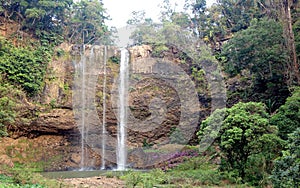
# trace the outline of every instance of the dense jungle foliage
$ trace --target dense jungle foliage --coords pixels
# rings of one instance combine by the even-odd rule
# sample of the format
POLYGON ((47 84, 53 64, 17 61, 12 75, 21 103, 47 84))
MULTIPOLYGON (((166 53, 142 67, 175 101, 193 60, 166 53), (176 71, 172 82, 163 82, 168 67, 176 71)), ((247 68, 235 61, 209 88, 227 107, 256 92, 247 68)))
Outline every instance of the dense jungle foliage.
MULTIPOLYGON (((227 109, 216 109, 206 120, 202 121, 197 135, 200 139, 207 130, 210 134, 217 134, 217 138, 210 149, 210 153, 219 157, 221 161, 219 165, 213 165, 192 159, 165 174, 160 171, 156 173, 145 175, 138 174, 131 172, 124 176, 130 186, 140 185, 148 187, 140 182, 143 178, 152 186, 158 183, 163 184, 170 181, 171 177, 182 173, 177 179, 188 176, 202 178, 210 184, 218 184, 225 179, 235 183, 261 187, 271 185, 275 187, 300 187, 300 77, 299 70, 300 52, 300 2, 296 0, 217 0, 217 4, 207 7, 205 0, 186 0, 185 11, 177 12, 175 7, 171 5, 169 0, 161 0, 161 24, 154 23, 152 19, 145 17, 145 11, 134 11, 127 24, 137 26, 131 37, 135 44, 151 44, 154 49, 153 54, 159 57, 163 52, 168 50, 168 42, 173 36, 167 34, 179 32, 190 35, 206 44, 210 52, 207 58, 221 66, 227 86, 227 109), (221 124, 220 131, 208 130, 209 126, 221 124)), ((71 44, 91 44, 96 43, 113 44, 113 31, 106 23, 110 16, 101 0, 83 0, 76 2, 69 0, 1 0, 0 15, 0 73, 0 137, 8 136, 7 128, 13 125, 18 113, 17 106, 27 97, 37 103, 45 82, 45 75, 48 63, 63 53, 56 48, 63 42, 71 44), (13 25, 15 28, 11 34, 9 28, 13 25)), ((205 73, 198 70, 196 65, 191 69, 193 81, 202 81, 205 73)))

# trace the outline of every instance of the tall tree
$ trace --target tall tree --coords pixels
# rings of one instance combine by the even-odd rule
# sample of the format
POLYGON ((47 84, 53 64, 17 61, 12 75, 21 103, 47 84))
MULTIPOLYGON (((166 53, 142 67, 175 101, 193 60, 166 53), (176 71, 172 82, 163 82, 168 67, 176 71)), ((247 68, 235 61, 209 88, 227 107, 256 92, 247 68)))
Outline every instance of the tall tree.
POLYGON ((105 25, 105 21, 110 18, 106 15, 106 11, 103 5, 102 1, 96 0, 83 0, 76 3, 73 8, 69 18, 68 27, 69 28, 68 33, 69 41, 74 43, 75 42, 79 42, 85 44, 92 43, 102 38, 104 38, 110 34, 108 27, 105 25))
POLYGON ((252 81, 248 89, 244 91, 247 95, 246 101, 262 101, 271 105, 269 110, 273 111, 282 104, 283 104, 288 94, 286 74, 288 70, 288 54, 284 45, 284 38, 282 34, 282 27, 280 23, 274 20, 265 18, 260 20, 253 20, 249 28, 242 31, 237 32, 227 43, 223 45, 222 50, 219 57, 222 61, 225 72, 232 76, 242 75, 252 81), (245 74, 249 71, 249 75, 245 74))
POLYGON ((66 10, 70 8, 70 7, 73 2, 72 0, 27 0, 27 4, 24 3, 22 11, 24 11, 24 15, 26 16, 26 27, 31 30, 37 30, 37 29, 59 33, 61 34, 63 29, 63 26, 65 18, 66 10))
POLYGON ((221 45, 222 43, 232 37, 233 33, 243 30, 249 27, 252 19, 256 18, 257 19, 261 18, 265 13, 263 10, 263 4, 258 1, 247 0, 243 1, 237 0, 218 0, 216 5, 215 4, 210 7, 206 7, 206 0, 187 0, 187 6, 191 8, 192 12, 191 19, 194 27, 194 31, 196 35, 205 41, 212 49, 216 51, 220 51, 221 45))
POLYGON ((294 82, 299 85, 300 83, 300 79, 299 66, 297 58, 295 42, 295 38, 292 25, 291 6, 292 6, 294 1, 292 0, 281 0, 281 7, 282 11, 281 13, 282 17, 282 21, 284 28, 284 33, 283 31, 286 40, 286 44, 289 54, 290 59, 290 63, 288 69, 289 80, 290 84, 294 84, 292 83, 294 82))
POLYGON ((221 9, 223 17, 221 19, 229 30, 231 32, 237 32, 237 31, 245 29, 250 26, 251 20, 254 18, 259 18, 263 16, 263 13, 260 1, 254 0, 219 0, 217 1, 221 9))
POLYGON ((244 69, 248 69, 260 79, 267 79, 278 76, 282 76, 282 71, 285 67, 287 63, 287 57, 285 52, 283 48, 284 40, 282 36, 282 28, 280 24, 273 20, 264 19, 260 21, 254 20, 249 28, 243 31, 236 33, 234 37, 226 43, 223 47, 222 55, 225 57, 224 65, 225 71, 233 76, 240 73, 244 69))

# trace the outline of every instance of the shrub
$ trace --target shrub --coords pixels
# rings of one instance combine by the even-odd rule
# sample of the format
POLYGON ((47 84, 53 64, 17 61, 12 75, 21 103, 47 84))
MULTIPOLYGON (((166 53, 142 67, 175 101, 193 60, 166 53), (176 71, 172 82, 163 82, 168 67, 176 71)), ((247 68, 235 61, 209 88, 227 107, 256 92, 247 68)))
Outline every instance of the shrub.
POLYGON ((288 135, 288 145, 287 150, 283 151, 283 156, 279 158, 275 161, 275 164, 274 169, 272 173, 271 179, 274 185, 274 188, 278 188, 299 187, 300 185, 300 175, 299 177, 300 171, 300 127, 293 132, 293 133, 288 135))
POLYGON ((159 184, 168 184, 169 182, 169 176, 165 174, 162 170, 158 169, 155 169, 145 173, 144 172, 134 171, 129 171, 125 176, 121 177, 126 180, 126 187, 137 187, 135 186, 149 187, 149 188, 159 184))
POLYGON ((282 139, 287 140, 289 134, 296 130, 296 129, 300 127, 300 87, 296 87, 298 88, 295 88, 292 94, 292 96, 288 97, 284 105, 281 106, 276 114, 271 117, 270 123, 277 126, 279 130, 279 135, 282 139))
POLYGON ((209 163, 207 159, 203 157, 193 157, 180 164, 168 173, 175 179, 182 178, 196 180, 200 182, 204 185, 216 185, 220 184, 221 178, 221 177, 218 170, 216 165, 209 163))
POLYGON ((239 177, 241 177, 244 182, 251 182, 256 185, 264 176, 262 174, 268 172, 272 165, 272 160, 277 157, 277 154, 283 144, 281 139, 276 134, 276 127, 269 125, 269 116, 263 103, 248 102, 250 103, 239 103, 228 109, 217 110, 208 118, 202 122, 200 131, 197 133, 200 137, 204 134, 212 134, 211 138, 217 136, 216 142, 219 144, 222 158, 221 170, 226 171, 236 171, 239 177), (262 157, 258 154, 263 154, 263 163, 264 169, 258 168, 262 164, 254 163, 252 162, 262 157), (214 128, 221 124, 221 128, 219 132, 214 128), (256 171, 260 171, 263 173, 253 173, 256 171))

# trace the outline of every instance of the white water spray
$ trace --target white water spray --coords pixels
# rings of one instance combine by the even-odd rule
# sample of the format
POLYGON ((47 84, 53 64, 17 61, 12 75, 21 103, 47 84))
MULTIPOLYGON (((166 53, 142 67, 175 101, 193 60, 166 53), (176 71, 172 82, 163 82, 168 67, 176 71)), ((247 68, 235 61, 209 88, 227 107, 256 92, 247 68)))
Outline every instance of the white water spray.
POLYGON ((125 170, 126 166, 127 153, 126 142, 126 130, 127 118, 127 114, 128 94, 129 71, 129 53, 127 49, 122 49, 121 52, 120 71, 119 90, 119 99, 118 108, 119 122, 118 126, 117 145, 117 170, 125 170))
POLYGON ((90 151, 97 149, 99 140, 97 139, 96 135, 101 135, 102 130, 100 129, 103 127, 98 126, 101 121, 98 117, 95 100, 96 92, 98 75, 102 64, 103 66, 103 54, 100 47, 96 46, 83 46, 80 50, 80 56, 74 56, 75 77, 74 78, 74 89, 72 95, 73 110, 76 122, 80 131, 81 138, 80 142, 81 148, 81 158, 80 162, 79 167, 81 171, 86 170, 95 169, 95 161, 90 154, 90 151))

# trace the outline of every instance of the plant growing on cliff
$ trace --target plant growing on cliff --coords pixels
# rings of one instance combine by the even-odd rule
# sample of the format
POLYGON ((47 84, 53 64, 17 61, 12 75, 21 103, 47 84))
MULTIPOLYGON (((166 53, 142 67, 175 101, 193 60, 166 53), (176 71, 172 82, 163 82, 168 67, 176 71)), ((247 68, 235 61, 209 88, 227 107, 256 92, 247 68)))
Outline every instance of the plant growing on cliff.
POLYGON ((13 123, 16 115, 16 112, 12 109, 15 107, 15 103, 12 100, 5 96, 4 96, 0 98, 0 137, 5 136, 7 136, 6 127, 9 124, 13 123))
POLYGON ((8 83, 6 83, 3 79, 1 75, 0 78, 0 137, 8 135, 7 134, 7 126, 12 124, 14 122, 17 115, 16 104, 18 99, 22 97, 22 91, 21 91, 17 89, 12 85, 8 83))
POLYGON ((6 79, 11 83, 20 85, 30 96, 37 94, 40 90, 43 84, 44 77, 46 69, 47 63, 50 59, 51 55, 49 51, 42 46, 34 47, 18 47, 18 48, 14 46, 8 41, 6 39, 0 38, 0 71, 3 76, 4 74, 4 79, 6 79))

